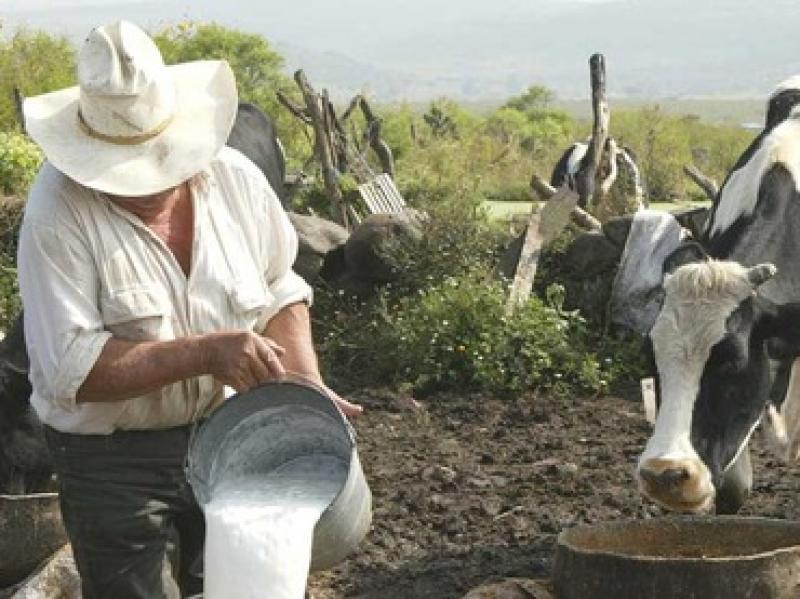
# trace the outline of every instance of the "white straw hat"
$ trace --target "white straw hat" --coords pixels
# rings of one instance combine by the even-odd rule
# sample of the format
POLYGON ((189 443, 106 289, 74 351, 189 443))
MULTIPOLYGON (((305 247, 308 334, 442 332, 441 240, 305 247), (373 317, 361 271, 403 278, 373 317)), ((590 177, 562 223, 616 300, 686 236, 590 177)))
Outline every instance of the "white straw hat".
POLYGON ((143 196, 170 188, 188 179, 207 165, 225 144, 236 115, 238 100, 233 73, 226 61, 198 61, 165 67, 159 49, 147 34, 130 22, 121 21, 93 29, 78 54, 78 86, 26 99, 23 107, 27 132, 40 145, 49 161, 68 177, 90 188, 121 196, 143 196))

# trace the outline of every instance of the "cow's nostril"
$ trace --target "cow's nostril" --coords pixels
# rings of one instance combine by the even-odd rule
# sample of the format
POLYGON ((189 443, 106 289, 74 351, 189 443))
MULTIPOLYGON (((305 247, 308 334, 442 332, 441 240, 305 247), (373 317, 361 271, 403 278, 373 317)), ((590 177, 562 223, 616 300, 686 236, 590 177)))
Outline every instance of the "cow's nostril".
POLYGON ((668 468, 658 471, 645 468, 640 469, 639 473, 642 479, 654 487, 666 488, 678 486, 689 480, 690 476, 689 470, 684 467, 676 467, 672 468, 668 468))
POLYGON ((690 475, 688 469, 682 467, 678 468, 670 468, 665 470, 660 474, 661 484, 665 486, 677 486, 688 480, 690 475))

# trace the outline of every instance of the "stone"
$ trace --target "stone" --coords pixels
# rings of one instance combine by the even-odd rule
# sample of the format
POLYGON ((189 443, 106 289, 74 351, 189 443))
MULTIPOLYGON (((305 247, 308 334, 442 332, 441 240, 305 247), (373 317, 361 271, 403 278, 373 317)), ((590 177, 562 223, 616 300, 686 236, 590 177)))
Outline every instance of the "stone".
POLYGON ((391 282, 395 279, 394 272, 395 268, 390 257, 385 250, 389 242, 404 243, 411 243, 420 239, 422 235, 422 216, 416 211, 408 209, 401 213, 381 214, 370 214, 355 228, 344 247, 344 256, 347 275, 354 280, 372 284, 383 284, 391 282))
POLYGON ((555 599, 550 583, 545 581, 521 578, 513 578, 494 583, 483 585, 469 591, 462 599, 555 599))
POLYGON ((335 268, 328 257, 344 246, 349 236, 348 231, 343 227, 331 221, 314 216, 303 215, 291 212, 287 213, 297 233, 299 245, 297 258, 294 265, 294 270, 308 282, 313 283, 327 265, 329 271, 335 268))
POLYGON ((615 268, 621 256, 622 248, 616 246, 601 233, 592 231, 578 236, 565 252, 564 259, 571 272, 587 277, 595 275, 615 268))
POLYGON ((11 598, 14 599, 52 599, 56 597, 60 599, 81 599, 81 587, 80 578, 73 557, 71 546, 66 544, 47 561, 43 567, 24 582, 11 598))

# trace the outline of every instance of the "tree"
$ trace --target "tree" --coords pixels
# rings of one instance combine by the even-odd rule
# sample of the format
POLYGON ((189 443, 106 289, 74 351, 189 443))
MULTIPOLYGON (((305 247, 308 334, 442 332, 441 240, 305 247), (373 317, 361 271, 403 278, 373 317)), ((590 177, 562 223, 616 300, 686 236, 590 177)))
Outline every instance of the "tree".
POLYGON ((563 111, 551 108, 550 104, 555 100, 555 94, 545 86, 534 85, 521 95, 510 99, 499 109, 489 116, 487 123, 487 131, 503 140, 517 139, 523 148, 535 153, 552 146, 561 145, 572 136, 576 121, 563 111))
POLYGON ((296 89, 291 80, 282 70, 284 59, 264 37, 227 28, 215 23, 201 23, 185 22, 162 29, 153 36, 167 64, 206 59, 223 59, 228 61, 236 78, 240 100, 252 102, 257 105, 274 119, 285 147, 291 156, 302 156, 310 152, 309 142, 303 131, 303 127, 279 104, 276 94, 281 91, 292 97, 297 97, 296 89))
POLYGON ((8 39, 0 39, 0 130, 11 130, 20 127, 12 90, 17 87, 26 97, 52 91, 75 84, 75 50, 66 38, 20 28, 8 39))
POLYGON ((529 87, 526 92, 516 97, 509 99, 503 107, 520 111, 524 113, 532 113, 548 109, 555 99, 555 95, 553 91, 541 85, 535 85, 529 87))

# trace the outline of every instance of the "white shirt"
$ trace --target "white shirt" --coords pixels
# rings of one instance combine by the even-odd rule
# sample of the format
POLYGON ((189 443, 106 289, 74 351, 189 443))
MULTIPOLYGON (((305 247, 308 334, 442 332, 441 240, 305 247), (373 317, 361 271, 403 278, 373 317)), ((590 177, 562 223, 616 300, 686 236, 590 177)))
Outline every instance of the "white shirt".
POLYGON ((223 400, 223 387, 209 375, 177 382, 147 395, 122 401, 76 403, 76 394, 110 337, 132 340, 166 340, 224 330, 263 330, 268 320, 287 304, 311 298, 311 288, 292 269, 298 246, 296 233, 266 179, 256 166, 236 150, 224 148, 210 165, 190 181, 194 211, 194 235, 190 273, 187 278, 171 251, 139 218, 108 200, 104 195, 73 182, 47 163, 43 166, 30 193, 20 234, 18 257, 18 277, 24 308, 24 322, 33 391, 31 402, 43 423, 63 432, 106 435, 117 429, 153 429, 182 425, 208 413, 223 400))

